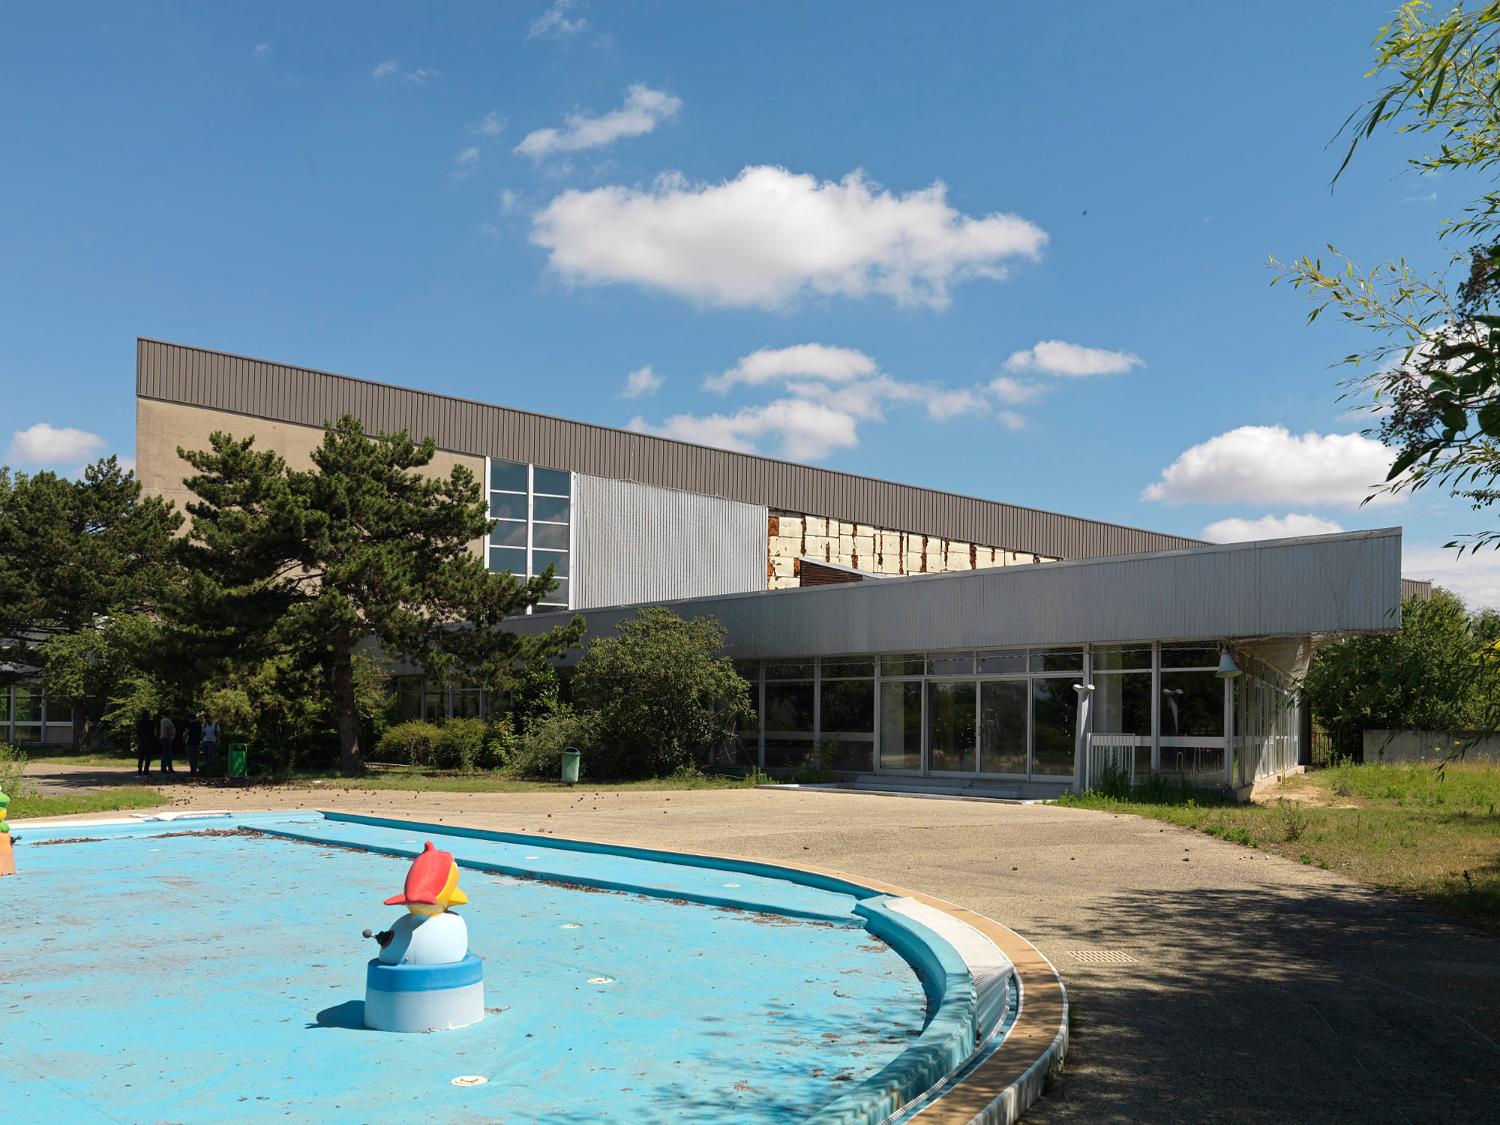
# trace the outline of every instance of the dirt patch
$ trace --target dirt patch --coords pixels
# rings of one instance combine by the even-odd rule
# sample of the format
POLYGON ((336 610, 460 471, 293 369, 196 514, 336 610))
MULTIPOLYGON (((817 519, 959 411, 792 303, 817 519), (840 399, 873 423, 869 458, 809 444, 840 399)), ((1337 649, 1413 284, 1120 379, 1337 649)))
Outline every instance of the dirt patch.
POLYGON ((36 847, 58 845, 99 842, 105 842, 102 838, 80 837, 71 837, 37 841, 29 846, 36 847))

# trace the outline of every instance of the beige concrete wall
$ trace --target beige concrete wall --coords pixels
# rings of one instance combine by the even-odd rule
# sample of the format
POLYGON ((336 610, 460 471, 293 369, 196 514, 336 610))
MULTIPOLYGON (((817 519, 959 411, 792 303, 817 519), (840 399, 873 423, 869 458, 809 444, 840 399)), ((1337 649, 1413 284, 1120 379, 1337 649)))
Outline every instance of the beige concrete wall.
POLYGON ((828 517, 776 510, 769 513, 767 579, 771 589, 795 587, 799 584, 798 560, 804 556, 878 574, 901 575, 949 572, 1055 560, 1031 553, 842 521, 828 517))
MULTIPOLYGON (((178 447, 194 450, 209 449, 210 434, 220 430, 239 438, 254 435, 257 448, 276 450, 293 468, 310 468, 312 451, 323 442, 322 427, 303 426, 181 404, 137 398, 136 474, 146 492, 162 496, 185 513, 186 504, 195 498, 183 482, 194 470, 176 454, 178 447)), ((446 477, 455 464, 467 466, 483 488, 485 475, 484 458, 439 450, 425 472, 446 477)), ((482 540, 475 540, 470 547, 477 554, 482 552, 482 540)))

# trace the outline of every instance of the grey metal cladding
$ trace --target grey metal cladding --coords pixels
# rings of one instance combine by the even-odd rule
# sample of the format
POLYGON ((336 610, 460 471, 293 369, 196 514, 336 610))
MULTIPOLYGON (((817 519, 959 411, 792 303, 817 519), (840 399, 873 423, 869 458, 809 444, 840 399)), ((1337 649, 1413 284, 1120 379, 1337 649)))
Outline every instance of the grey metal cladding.
POLYGON ((1195 546, 1200 541, 665 439, 183 345, 139 339, 137 361, 137 393, 144 397, 308 425, 317 425, 350 411, 373 430, 408 429, 453 452, 492 456, 865 524, 1060 558, 1082 558, 1195 546))
MULTIPOLYGON (((712 615, 726 627, 730 654, 740 658, 809 656, 1090 642, 1200 640, 1390 631, 1400 626, 1400 528, 1326 536, 1207 547, 1170 552, 1022 566, 824 586, 678 602, 670 607, 684 616, 712 615)), ((590 636, 610 632, 633 606, 585 613, 590 636)), ((567 617, 548 615, 517 620, 517 631, 537 632, 567 617)))
POLYGON ((767 508, 724 499, 578 473, 574 478, 574 521, 573 582, 575 605, 583 608, 764 590, 766 586, 767 508))

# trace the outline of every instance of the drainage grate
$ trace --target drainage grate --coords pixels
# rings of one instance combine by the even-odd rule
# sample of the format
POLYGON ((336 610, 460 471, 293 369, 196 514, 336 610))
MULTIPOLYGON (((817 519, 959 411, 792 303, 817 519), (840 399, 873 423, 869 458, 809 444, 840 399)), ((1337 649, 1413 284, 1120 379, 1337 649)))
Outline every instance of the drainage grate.
POLYGON ((1119 950, 1097 949, 1075 949, 1066 951, 1067 955, 1079 962, 1090 964, 1129 964, 1136 963, 1137 959, 1132 955, 1119 950))

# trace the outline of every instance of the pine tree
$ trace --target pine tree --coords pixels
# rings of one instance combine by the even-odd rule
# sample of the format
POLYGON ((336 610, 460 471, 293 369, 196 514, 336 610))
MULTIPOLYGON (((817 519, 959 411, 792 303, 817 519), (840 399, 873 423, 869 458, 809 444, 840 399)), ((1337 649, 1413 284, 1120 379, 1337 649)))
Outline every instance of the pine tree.
POLYGON ((293 653, 305 664, 322 666, 338 728, 342 769, 352 773, 364 767, 353 661, 368 646, 424 667, 431 676, 461 678, 493 692, 509 687, 523 665, 559 653, 579 640, 582 620, 538 636, 520 636, 499 625, 543 598, 552 583, 550 574, 526 581, 490 572, 470 546, 492 528, 481 486, 465 466, 455 466, 446 478, 422 473, 437 451, 431 438, 416 443, 406 431, 368 437, 358 419, 346 414, 327 427, 310 470, 293 469, 275 452, 254 449, 254 439, 214 433, 208 451, 178 451, 197 471, 186 483, 199 499, 186 507, 193 519, 186 551, 192 577, 181 620, 189 641, 237 662, 293 653))

